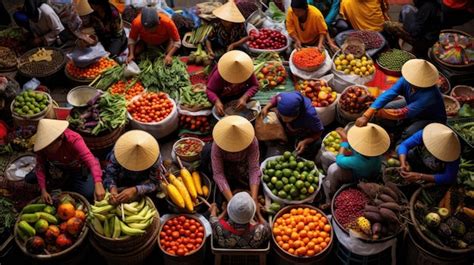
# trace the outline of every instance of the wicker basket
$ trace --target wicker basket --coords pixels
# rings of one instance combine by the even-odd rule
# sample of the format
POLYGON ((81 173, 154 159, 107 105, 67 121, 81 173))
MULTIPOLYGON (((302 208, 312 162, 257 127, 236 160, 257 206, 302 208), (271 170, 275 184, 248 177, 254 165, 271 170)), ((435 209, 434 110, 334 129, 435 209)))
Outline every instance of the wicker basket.
MULTIPOLYGON (((40 112, 32 115, 20 115, 14 114, 17 116, 24 119, 33 119, 46 116, 46 115, 52 107, 52 99, 50 95, 48 93, 40 91, 34 91, 34 93, 38 93, 46 95, 48 98, 48 106, 40 112)), ((14 112, 14 105, 16 101, 17 100, 13 100, 10 106, 10 110, 13 114, 14 112)))
MULTIPOLYGON (((19 217, 16 222, 14 231, 15 241, 21 251, 31 259, 41 263, 58 264, 81 264, 81 262, 87 252, 84 250, 88 245, 86 240, 89 230, 88 226, 86 225, 83 226, 82 231, 79 235, 77 239, 72 246, 60 252, 52 254, 33 254, 27 251, 25 244, 20 238, 17 231, 18 224, 20 221, 19 217)), ((73 192, 63 192, 60 194, 67 194, 84 205, 83 211, 87 214, 90 210, 90 205, 86 199, 81 195, 77 193, 73 192)), ((37 198, 29 203, 34 203, 38 202, 41 198, 37 198)), ((21 216, 22 212, 18 215, 21 216)))
MULTIPOLYGON (((4 67, 0 67, 0 72, 11 72, 16 70, 17 68, 17 63, 14 63, 16 64, 10 66, 4 67)), ((0 46, 0 52, 2 51, 6 52, 10 51, 13 55, 14 57, 15 55, 15 60, 17 59, 14 51, 7 47, 0 46)))
POLYGON ((344 42, 342 45, 342 52, 346 54, 350 53, 354 55, 357 58, 362 57, 366 53, 364 41, 362 39, 355 37, 348 37, 344 42), (350 49, 355 49, 356 51, 351 53, 350 49))
MULTIPOLYGON (((433 48, 432 47, 429 51, 429 53, 431 53, 432 58, 438 63, 450 68, 461 69, 465 69, 470 68, 474 66, 474 62, 472 63, 467 64, 463 65, 458 65, 445 62, 439 58, 438 57, 438 56, 434 54, 433 48)), ((442 30, 441 33, 455 33, 469 37, 473 37, 471 35, 463 31, 451 29, 446 29, 448 30, 442 30)))
POLYGON ((28 51, 19 57, 18 70, 20 73, 22 75, 29 78, 41 78, 51 76, 60 71, 64 66, 66 62, 66 57, 64 53, 59 49, 51 47, 44 47, 44 49, 49 50, 53 50, 53 60, 50 62, 45 61, 35 62, 34 63, 38 64, 38 68, 42 69, 45 72, 39 73, 33 73, 24 68, 24 65, 29 63, 29 57, 37 52, 41 48, 36 48, 28 51))
POLYGON ((81 84, 89 84, 94 80, 92 79, 82 79, 74 77, 70 74, 69 73, 67 70, 67 68, 64 68, 64 72, 66 77, 70 80, 81 84))
POLYGON ((148 228, 144 234, 140 236, 127 236, 116 239, 109 238, 104 236, 100 234, 91 226, 91 241, 95 242, 99 246, 101 250, 111 253, 116 253, 118 254, 123 253, 132 252, 138 249, 142 246, 143 242, 147 242, 151 238, 156 237, 156 235, 160 226, 160 217, 156 208, 153 202, 149 197, 145 197, 147 204, 157 211, 157 213, 152 223, 148 228))
POLYGON ((457 115, 461 107, 459 102, 453 97, 445 95, 442 95, 446 111, 447 116, 452 117, 457 115), (448 104, 454 106, 452 111, 449 112, 447 108, 448 104))
POLYGON ((114 145, 117 140, 121 135, 125 128, 125 126, 121 126, 111 131, 109 131, 100 135, 96 136, 78 131, 77 132, 83 137, 84 141, 90 150, 100 150, 108 148, 114 145))

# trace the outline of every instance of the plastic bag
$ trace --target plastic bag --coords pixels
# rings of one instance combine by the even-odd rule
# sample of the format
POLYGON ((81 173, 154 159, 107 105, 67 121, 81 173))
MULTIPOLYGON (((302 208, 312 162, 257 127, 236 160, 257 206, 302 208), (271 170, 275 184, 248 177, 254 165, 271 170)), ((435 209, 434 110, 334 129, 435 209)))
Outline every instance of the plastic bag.
POLYGON ((269 141, 274 140, 287 141, 287 136, 284 129, 277 116, 275 112, 269 112, 264 118, 263 115, 259 115, 256 119, 255 124, 255 130, 256 136, 259 141, 269 141))
POLYGON ((137 76, 141 72, 140 69, 137 64, 133 61, 129 62, 131 63, 128 63, 124 70, 124 74, 125 78, 128 78, 137 76))
POLYGON ((100 42, 99 41, 96 45, 85 48, 80 48, 76 47, 73 51, 67 54, 67 57, 73 61, 75 66, 82 68, 84 68, 98 61, 99 59, 109 55, 109 54, 104 48, 100 42))
POLYGON ((22 88, 23 91, 30 90, 35 90, 41 83, 38 79, 34 78, 32 78, 32 79, 25 83, 22 88))
MULTIPOLYGON (((322 79, 323 76, 331 70, 332 64, 331 58, 326 49, 325 52, 325 60, 318 70, 311 72, 304 71, 299 69, 293 64, 292 59, 295 50, 293 50, 290 56, 289 64, 291 72, 296 76, 302 79, 308 80, 313 79, 322 79)), ((332 75, 331 78, 333 77, 332 75)))

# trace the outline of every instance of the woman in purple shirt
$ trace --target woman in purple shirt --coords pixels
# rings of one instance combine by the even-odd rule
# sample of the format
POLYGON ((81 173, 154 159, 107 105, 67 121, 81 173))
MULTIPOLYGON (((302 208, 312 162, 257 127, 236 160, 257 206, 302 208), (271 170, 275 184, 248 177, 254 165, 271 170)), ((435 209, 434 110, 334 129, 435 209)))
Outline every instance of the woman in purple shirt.
POLYGON ((217 112, 220 116, 224 116, 224 104, 232 100, 238 100, 238 103, 236 107, 237 111, 245 107, 248 100, 255 95, 259 88, 259 84, 257 79, 253 72, 254 70, 254 66, 252 60, 249 55, 241 51, 235 50, 225 53, 220 59, 216 67, 212 71, 208 80, 206 93, 209 99, 215 106, 217 112))

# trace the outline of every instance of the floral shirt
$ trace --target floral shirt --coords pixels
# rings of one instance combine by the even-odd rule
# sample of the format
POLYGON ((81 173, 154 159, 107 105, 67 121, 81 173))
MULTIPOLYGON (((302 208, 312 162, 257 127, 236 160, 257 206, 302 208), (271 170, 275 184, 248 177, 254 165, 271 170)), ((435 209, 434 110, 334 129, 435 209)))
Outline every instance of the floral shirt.
POLYGON ((113 150, 108 157, 108 163, 105 169, 104 184, 105 188, 116 187, 131 187, 136 186, 139 195, 141 195, 153 192, 157 189, 158 180, 158 176, 160 171, 160 166, 162 162, 161 155, 158 159, 154 165, 150 168, 146 170, 137 172, 128 170, 124 168, 119 164, 114 155, 113 150))
POLYGON ((244 23, 234 24, 230 31, 223 26, 222 23, 218 22, 213 25, 213 29, 209 35, 208 34, 208 39, 212 42, 224 48, 229 46, 231 44, 238 41, 247 36, 246 28, 244 23))
POLYGON ((70 3, 69 4, 63 3, 59 0, 51 0, 47 2, 51 6, 58 16, 63 24, 65 26, 72 32, 77 35, 80 34, 80 30, 82 25, 82 21, 78 14, 74 4, 70 3))
POLYGON ((270 225, 266 222, 262 224, 253 225, 249 224, 243 225, 235 223, 229 219, 219 219, 215 216, 211 216, 210 221, 213 231, 213 236, 218 246, 224 248, 252 248, 252 249, 264 247, 264 243, 268 241, 270 237, 270 225))
POLYGON ((99 38, 100 42, 105 43, 105 47, 109 43, 111 38, 121 38, 125 33, 123 28, 123 24, 121 15, 116 7, 111 4, 111 8, 112 12, 110 16, 106 16, 105 18, 101 18, 96 12, 93 12, 91 16, 91 23, 93 26, 96 34, 99 38))

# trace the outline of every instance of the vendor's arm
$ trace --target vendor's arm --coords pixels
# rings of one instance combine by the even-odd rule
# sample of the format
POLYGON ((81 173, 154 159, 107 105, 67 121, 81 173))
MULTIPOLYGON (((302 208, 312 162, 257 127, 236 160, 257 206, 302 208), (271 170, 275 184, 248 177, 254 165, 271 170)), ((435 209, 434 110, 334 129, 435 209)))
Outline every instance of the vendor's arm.
POLYGON ((130 31, 128 41, 128 50, 129 54, 127 60, 127 62, 129 62, 135 59, 135 54, 134 56, 136 42, 138 41, 139 35, 139 31, 140 23, 141 23, 137 18, 133 20, 130 31))
POLYGON ((398 147, 397 151, 402 169, 406 171, 408 171, 408 164, 406 160, 406 157, 409 151, 410 150, 415 147, 423 145, 422 135, 424 130, 420 130, 414 134, 410 137, 403 141, 398 147))
POLYGON ((340 0, 333 0, 332 4, 328 13, 326 17, 325 16, 325 21, 327 25, 331 25, 334 21, 335 22, 339 11, 340 5, 340 0))
POLYGON ((259 83, 257 79, 255 74, 252 74, 250 78, 246 81, 248 84, 248 88, 244 95, 246 97, 247 101, 251 98, 258 92, 259 88, 259 83))
POLYGON ((296 31, 296 27, 295 23, 299 23, 293 18, 296 18, 291 8, 290 8, 287 13, 286 20, 286 28, 289 36, 294 40, 296 49, 297 48, 301 48, 302 46, 301 40, 298 37, 298 35, 296 31))
POLYGON ((217 67, 215 67, 210 74, 208 79, 206 93, 210 102, 214 104, 215 104, 218 99, 219 101, 219 94, 224 85, 224 82, 217 69, 217 67))
POLYGON ((232 193, 229 186, 226 178, 224 172, 224 163, 222 155, 222 152, 216 144, 212 144, 211 153, 212 166, 213 174, 213 178, 220 191, 222 192, 228 202, 232 197, 232 193))
POLYGON ((47 33, 43 35, 43 39, 46 45, 49 46, 55 43, 60 33, 65 29, 61 22, 59 18, 51 7, 47 6, 49 7, 48 9, 42 8, 41 7, 41 11, 45 13, 43 15, 46 17, 47 21, 50 31, 47 33))
POLYGON ((249 36, 245 36, 247 37, 244 37, 237 41, 229 45, 229 48, 228 46, 227 51, 230 51, 235 49, 245 43, 249 40, 249 36))
POLYGON ((258 192, 260 180, 261 172, 260 173, 259 158, 259 147, 257 139, 255 138, 249 147, 248 152, 248 158, 247 156, 248 162, 249 182, 251 194, 252 198, 257 202, 258 192))
POLYGON ((278 99, 277 98, 278 95, 274 95, 270 100, 269 103, 266 104, 262 110, 261 114, 262 112, 263 117, 267 116, 268 113, 270 109, 277 106, 278 99))
POLYGON ((213 50, 211 41, 208 39, 206 39, 205 43, 207 52, 210 58, 210 59, 214 59, 215 58, 215 54, 213 50))
POLYGON ((158 182, 158 175, 160 171, 160 166, 162 163, 161 155, 157 161, 149 170, 149 178, 143 183, 136 186, 138 195, 144 195, 156 191, 158 182))
POLYGON ((338 154, 336 157, 336 164, 340 167, 344 169, 349 169, 353 168, 355 163, 360 163, 359 159, 358 161, 354 156, 349 155, 345 155, 345 152, 350 149, 349 143, 345 141, 340 144, 340 149, 338 154))
POLYGON ((321 51, 325 50, 324 49, 324 42, 326 38, 327 32, 326 32, 319 34, 319 36, 318 49, 321 51))
POLYGON ((171 22, 166 26, 168 33, 171 38, 170 40, 165 58, 165 63, 170 64, 171 62, 171 58, 175 53, 181 46, 181 39, 179 35, 179 33, 176 26, 173 21, 169 21, 171 22))

